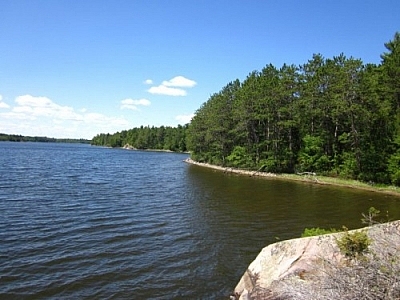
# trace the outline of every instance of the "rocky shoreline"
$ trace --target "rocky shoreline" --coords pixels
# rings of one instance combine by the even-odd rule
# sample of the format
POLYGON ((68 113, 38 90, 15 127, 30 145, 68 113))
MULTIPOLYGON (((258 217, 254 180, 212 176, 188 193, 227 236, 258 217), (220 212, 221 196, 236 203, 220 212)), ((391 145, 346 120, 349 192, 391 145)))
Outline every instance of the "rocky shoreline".
MULTIPOLYGON (((399 276, 400 267, 395 260, 399 259, 400 239, 400 221, 394 221, 389 223, 380 224, 355 230, 348 231, 349 234, 361 231, 365 232, 371 240, 370 255, 365 258, 373 260, 365 266, 369 266, 367 271, 363 265, 358 265, 344 256, 339 249, 336 242, 343 233, 336 233, 288 240, 275 243, 264 248, 244 273, 231 296, 232 300, 249 300, 268 299, 272 300, 301 299, 328 299, 324 297, 316 297, 326 291, 321 292, 321 281, 328 285, 333 285, 333 290, 338 283, 335 279, 342 278, 351 272, 349 282, 361 275, 374 276, 376 281, 381 275, 379 268, 383 268, 395 274, 383 274, 382 276, 399 276), (362 271, 358 273, 357 268, 362 267, 362 271), (373 263, 377 259, 377 267, 373 263), (341 275, 342 267, 345 271, 341 275), (373 273, 377 271, 377 276, 373 273)), ((393 293, 400 296, 400 285, 395 284, 386 286, 382 283, 377 288, 393 289, 393 293)), ((381 299, 399 299, 390 297, 381 299)), ((344 287, 349 283, 345 282, 344 287)))
POLYGON ((353 180, 354 184, 351 184, 347 181, 343 181, 342 183, 340 179, 333 179, 336 181, 327 181, 328 177, 318 176, 314 173, 304 172, 306 173, 292 174, 279 174, 267 172, 257 171, 252 171, 240 169, 229 167, 224 167, 210 164, 206 163, 202 163, 195 161, 188 157, 184 162, 190 164, 217 170, 225 173, 259 177, 270 178, 285 180, 295 181, 299 182, 323 185, 330 185, 350 188, 354 188, 374 192, 378 192, 398 196, 400 197, 400 189, 396 187, 383 188, 353 180))
POLYGON ((225 173, 230 173, 244 175, 250 176, 271 177, 277 177, 277 175, 273 173, 254 171, 250 171, 228 167, 223 167, 206 163, 202 163, 198 162, 195 161, 190 158, 187 158, 184 162, 191 164, 209 168, 217 170, 222 171, 225 173))
POLYGON ((155 152, 159 152, 176 153, 180 153, 189 154, 189 152, 179 152, 166 149, 139 149, 132 146, 128 144, 127 144, 122 147, 120 148, 122 149, 129 150, 142 151, 155 152))

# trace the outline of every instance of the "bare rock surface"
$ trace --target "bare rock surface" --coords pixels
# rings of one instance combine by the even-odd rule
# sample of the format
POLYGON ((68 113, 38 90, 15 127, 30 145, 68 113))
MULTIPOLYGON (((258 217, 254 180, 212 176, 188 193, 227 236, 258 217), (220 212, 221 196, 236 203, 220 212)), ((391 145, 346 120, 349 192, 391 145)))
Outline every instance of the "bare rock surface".
MULTIPOLYGON (((321 261, 327 261, 340 263, 344 258, 335 242, 343 233, 330 234, 312 237, 300 238, 278 242, 265 247, 247 269, 234 290, 234 296, 230 298, 243 300, 252 299, 284 299, 275 292, 281 290, 283 282, 286 278, 294 278, 299 282, 306 285, 307 281, 322 275, 321 261)), ((390 246, 400 251, 400 221, 396 221, 388 223, 381 224, 357 230, 365 230, 372 241, 371 248, 378 252, 380 247, 386 247, 389 245, 381 245, 375 241, 382 241, 373 237, 381 236, 385 236, 385 241, 390 240, 390 246)), ((349 231, 350 234, 355 231, 349 231)))

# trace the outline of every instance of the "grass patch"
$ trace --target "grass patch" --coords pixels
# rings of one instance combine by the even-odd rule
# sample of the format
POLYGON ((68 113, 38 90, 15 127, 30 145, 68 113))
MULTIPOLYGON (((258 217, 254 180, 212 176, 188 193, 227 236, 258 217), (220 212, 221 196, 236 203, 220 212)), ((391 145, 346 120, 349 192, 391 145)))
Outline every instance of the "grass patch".
POLYGON ((371 184, 355 180, 349 179, 344 179, 340 178, 323 176, 315 175, 309 175, 287 174, 277 174, 277 178, 292 180, 296 181, 309 182, 320 184, 333 185, 337 186, 350 187, 371 191, 382 192, 400 196, 400 188, 395 186, 386 185, 380 184, 371 184))
POLYGON ((317 236, 327 234, 335 233, 339 232, 338 230, 333 228, 329 229, 325 229, 317 227, 318 228, 305 228, 303 233, 302 233, 301 237, 306 237, 317 236))

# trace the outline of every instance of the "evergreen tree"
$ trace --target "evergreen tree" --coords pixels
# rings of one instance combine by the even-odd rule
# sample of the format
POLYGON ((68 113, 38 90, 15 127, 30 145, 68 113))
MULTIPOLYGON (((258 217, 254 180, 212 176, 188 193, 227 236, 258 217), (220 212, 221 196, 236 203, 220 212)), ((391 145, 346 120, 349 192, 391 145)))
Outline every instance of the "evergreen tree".
POLYGON ((384 45, 389 52, 382 54, 382 61, 380 65, 364 64, 361 60, 347 57, 343 54, 327 59, 317 53, 306 63, 298 67, 285 64, 279 69, 270 64, 259 71, 252 71, 243 82, 236 80, 229 83, 218 92, 212 95, 196 112, 189 125, 175 127, 141 127, 113 134, 99 134, 92 139, 93 144, 117 147, 128 144, 140 149, 162 149, 176 151, 191 150, 191 156, 194 160, 227 166, 274 172, 289 172, 305 171, 383 183, 391 182, 400 186, 400 141, 400 34, 396 33, 393 40, 384 45))

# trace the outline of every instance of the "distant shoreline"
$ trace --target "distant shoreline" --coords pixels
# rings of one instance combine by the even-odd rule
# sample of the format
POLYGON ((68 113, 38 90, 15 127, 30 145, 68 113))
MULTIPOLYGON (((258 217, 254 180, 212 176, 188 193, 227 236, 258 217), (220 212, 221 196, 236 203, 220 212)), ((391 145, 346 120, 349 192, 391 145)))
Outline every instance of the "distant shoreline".
POLYGON ((127 144, 127 145, 119 148, 122 149, 127 150, 140 151, 157 152, 175 153, 190 154, 190 152, 182 152, 174 151, 167 149, 139 149, 134 147, 127 144))
POLYGON ((25 136, 21 135, 11 134, 0 133, 0 142, 34 142, 55 143, 69 143, 90 144, 90 140, 89 140, 81 138, 54 138, 43 136, 25 136))
POLYGON ((235 174, 248 176, 250 177, 254 176, 267 178, 274 179, 279 179, 302 182, 311 184, 328 185, 359 189, 374 192, 384 193, 400 197, 400 188, 393 186, 385 186, 385 187, 369 185, 369 184, 354 180, 350 180, 307 174, 308 175, 290 174, 278 174, 265 172, 244 170, 230 167, 224 167, 210 164, 206 163, 202 163, 195 161, 188 157, 184 162, 190 164, 208 168, 224 172, 225 173, 235 174))

